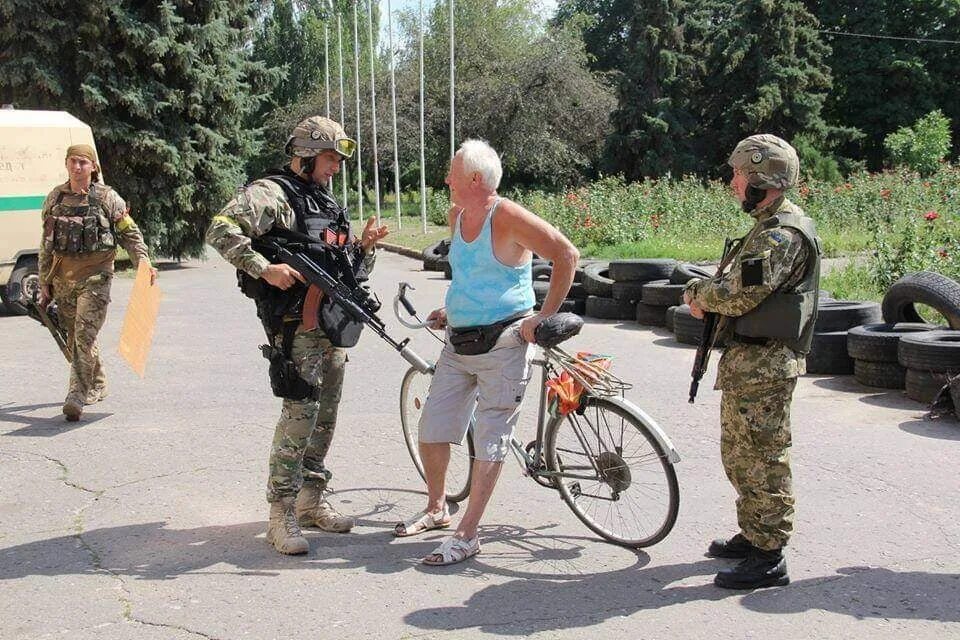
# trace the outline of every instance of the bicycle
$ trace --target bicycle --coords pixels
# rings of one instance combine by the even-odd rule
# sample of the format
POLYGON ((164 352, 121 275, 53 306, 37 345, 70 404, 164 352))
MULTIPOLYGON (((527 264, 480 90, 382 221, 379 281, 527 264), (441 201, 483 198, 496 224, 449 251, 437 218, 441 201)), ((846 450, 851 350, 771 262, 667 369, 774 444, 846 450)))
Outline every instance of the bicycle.
MULTIPOLYGON (((542 486, 557 490, 566 504, 587 527, 606 540, 624 546, 637 548, 651 546, 667 536, 675 523, 679 506, 679 491, 674 465, 681 459, 666 434, 651 417, 622 395, 633 386, 606 370, 563 351, 558 344, 578 333, 582 320, 574 332, 551 345, 539 345, 542 353, 531 362, 542 370, 536 438, 525 445, 514 435, 508 443, 524 474, 542 486), (575 410, 565 415, 549 410, 547 380, 565 370, 584 389, 575 410)), ((417 442, 417 426, 435 364, 426 362, 426 368, 415 364, 404 374, 400 397, 401 423, 406 446, 421 477, 426 480, 417 442)), ((469 496, 474 446, 469 426, 465 445, 456 456, 452 451, 446 479, 447 501, 458 502, 469 496)), ((410 285, 402 282, 394 302, 394 311, 401 323, 409 328, 426 328, 405 294, 410 285), (398 311, 401 304, 418 323, 406 321, 398 311)))

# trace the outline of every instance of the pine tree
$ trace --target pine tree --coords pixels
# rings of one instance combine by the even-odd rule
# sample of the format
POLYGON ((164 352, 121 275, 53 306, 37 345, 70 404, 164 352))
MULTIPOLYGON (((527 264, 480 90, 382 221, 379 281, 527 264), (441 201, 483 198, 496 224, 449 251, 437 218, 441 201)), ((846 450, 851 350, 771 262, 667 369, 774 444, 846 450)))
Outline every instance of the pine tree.
POLYGON ((86 122, 93 130, 106 179, 127 200, 153 251, 176 258, 201 255, 203 249, 203 234, 209 220, 242 180, 244 160, 257 150, 257 132, 246 126, 246 116, 257 108, 277 74, 265 65, 249 61, 246 36, 251 24, 251 3, 234 0, 135 2, 130 0, 78 3, 55 0, 0 0, 0 16, 4 25, 0 32, 0 96, 21 108, 64 109, 86 122))
POLYGON ((806 133, 820 141, 832 131, 822 116, 823 104, 831 84, 830 70, 825 61, 830 52, 820 39, 817 19, 797 0, 717 0, 703 4, 696 26, 703 31, 707 69, 697 101, 702 135, 698 136, 698 156, 702 158, 707 172, 714 175, 722 173, 727 154, 741 138, 757 133, 771 133, 789 140, 799 133, 806 133))
MULTIPOLYGON (((960 46, 946 42, 924 42, 916 39, 960 41, 960 2, 944 2, 940 0, 873 0, 866 2, 851 0, 807 0, 806 5, 818 18, 824 30, 884 37, 861 37, 825 34, 824 38, 833 50, 828 59, 834 78, 834 87, 825 104, 825 114, 833 121, 859 129, 865 136, 856 145, 847 145, 846 153, 864 158, 871 169, 880 169, 884 155, 883 142, 885 136, 938 108, 955 122, 960 122, 960 84, 956 80, 956 60, 960 52, 960 46)), ((955 136, 955 150, 960 149, 960 136, 955 136)))
POLYGON ((681 175, 696 168, 696 159, 691 152, 691 136, 697 129, 689 101, 703 72, 699 62, 685 43, 682 15, 687 4, 682 0, 651 0, 634 4, 624 30, 627 48, 624 52, 618 91, 618 109, 610 116, 615 132, 607 139, 606 158, 607 169, 633 180, 648 176, 681 175))

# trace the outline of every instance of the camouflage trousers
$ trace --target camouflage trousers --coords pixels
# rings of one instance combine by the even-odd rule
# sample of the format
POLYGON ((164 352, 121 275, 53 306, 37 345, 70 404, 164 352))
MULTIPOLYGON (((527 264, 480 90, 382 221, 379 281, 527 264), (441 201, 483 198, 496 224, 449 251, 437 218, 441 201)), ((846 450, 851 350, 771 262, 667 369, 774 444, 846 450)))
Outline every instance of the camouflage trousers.
POLYGON ((797 379, 793 378, 746 387, 723 390, 721 404, 721 457, 726 474, 737 493, 737 511, 738 523, 745 537, 755 546, 769 550, 785 546, 793 530, 794 508, 789 452, 791 444, 790 406, 797 379))
POLYGON ((61 322, 67 332, 67 346, 71 353, 71 369, 68 394, 77 396, 82 402, 92 388, 107 384, 99 354, 98 334, 104 324, 110 299, 112 275, 100 273, 79 281, 56 277, 52 281, 54 298, 58 306, 61 322))
POLYGON ((281 415, 275 430, 269 462, 269 475, 267 487, 267 500, 272 503, 285 497, 296 496, 304 482, 317 483, 322 491, 332 476, 326 468, 324 462, 334 434, 345 369, 346 355, 345 350, 333 346, 321 329, 297 333, 292 341, 291 358, 303 379, 312 385, 320 387, 319 400, 309 398, 302 400, 283 399, 281 415))

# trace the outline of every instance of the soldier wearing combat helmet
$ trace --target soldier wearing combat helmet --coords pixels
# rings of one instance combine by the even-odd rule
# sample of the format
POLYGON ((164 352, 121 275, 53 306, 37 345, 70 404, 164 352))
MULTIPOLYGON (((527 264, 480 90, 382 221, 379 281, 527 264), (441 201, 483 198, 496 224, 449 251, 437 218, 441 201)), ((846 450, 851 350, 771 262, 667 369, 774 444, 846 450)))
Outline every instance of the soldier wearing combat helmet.
MULTIPOLYGON (((40 306, 46 308, 53 299, 57 302, 61 319, 67 331, 67 346, 71 368, 68 392, 62 409, 67 421, 78 421, 85 406, 99 401, 107 396, 107 383, 100 358, 97 336, 104 323, 109 302, 117 245, 124 246, 135 268, 141 260, 150 265, 146 246, 140 230, 129 214, 129 208, 115 190, 99 181, 100 168, 94 148, 86 144, 77 144, 67 148, 65 163, 69 180, 54 189, 43 202, 41 214, 43 232, 39 251, 40 306)), ((151 285, 156 277, 156 270, 151 267, 151 285)))
POLYGON ((708 556, 742 559, 738 566, 719 571, 714 582, 724 588, 746 589, 787 584, 789 580, 783 550, 793 530, 794 508, 789 453, 791 444, 790 406, 798 375, 805 373, 805 356, 810 350, 818 300, 820 248, 813 221, 784 194, 798 182, 799 161, 795 150, 786 142, 770 134, 749 136, 738 144, 727 161, 734 171, 730 186, 744 210, 756 220, 748 234, 732 246, 728 271, 719 277, 689 282, 684 297, 695 317, 716 312, 727 345, 719 365, 716 386, 721 392, 721 458, 728 478, 737 492, 737 514, 740 531, 730 539, 717 539, 709 546, 708 556))
POLYGON ((320 242, 335 242, 348 252, 355 275, 362 280, 373 266, 376 243, 388 233, 370 217, 359 239, 353 239, 346 210, 337 204, 327 187, 339 171, 341 163, 352 156, 357 145, 335 121, 315 115, 297 124, 286 142, 285 151, 291 159, 289 165, 241 188, 238 193, 213 220, 207 232, 206 241, 237 269, 242 292, 254 299, 269 342, 263 351, 270 361, 271 388, 283 401, 271 448, 267 492, 270 511, 267 539, 281 554, 305 554, 309 548, 299 526, 309 526, 335 532, 347 532, 353 527, 353 519, 339 513, 324 496, 331 474, 324 465, 335 427, 346 358, 344 350, 336 345, 335 327, 323 326, 305 316, 303 309, 307 291, 300 273, 284 263, 273 264, 253 246, 256 239, 288 229, 312 236, 320 242))

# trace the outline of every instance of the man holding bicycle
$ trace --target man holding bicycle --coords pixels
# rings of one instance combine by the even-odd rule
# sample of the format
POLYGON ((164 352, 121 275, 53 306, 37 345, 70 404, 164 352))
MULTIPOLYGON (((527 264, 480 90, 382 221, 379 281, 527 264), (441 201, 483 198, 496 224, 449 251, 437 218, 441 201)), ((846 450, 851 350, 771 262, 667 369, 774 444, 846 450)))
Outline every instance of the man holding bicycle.
POLYGON ((503 169, 496 151, 482 140, 466 140, 457 151, 445 180, 450 190, 452 206, 447 214, 452 236, 449 258, 454 276, 446 296, 446 307, 434 311, 427 317, 433 328, 447 328, 449 338, 438 360, 419 425, 419 447, 429 489, 426 509, 396 526, 395 535, 405 537, 452 524, 446 503, 444 481, 450 457, 450 443, 462 443, 473 411, 476 421, 473 434, 476 449, 469 504, 454 534, 422 560, 425 564, 446 565, 460 562, 480 552, 477 527, 497 482, 531 373, 531 345, 537 325, 558 310, 571 285, 579 255, 577 249, 558 230, 518 204, 496 195, 503 169), (539 314, 531 314, 534 303, 531 272, 532 252, 554 262, 549 289, 539 314))

